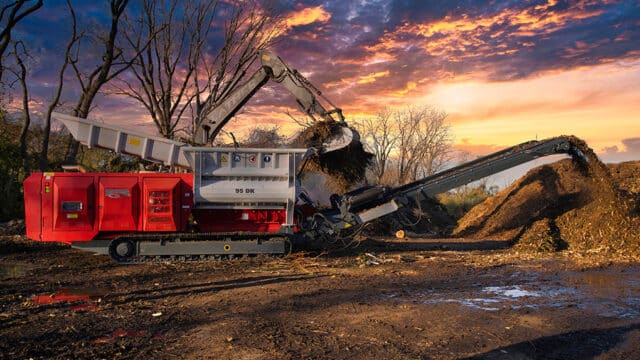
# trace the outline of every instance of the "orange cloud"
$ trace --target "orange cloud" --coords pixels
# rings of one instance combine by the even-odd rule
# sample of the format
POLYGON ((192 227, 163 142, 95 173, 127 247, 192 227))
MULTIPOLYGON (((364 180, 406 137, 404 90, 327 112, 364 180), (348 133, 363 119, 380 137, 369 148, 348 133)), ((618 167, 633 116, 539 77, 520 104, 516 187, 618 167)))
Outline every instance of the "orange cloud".
POLYGON ((366 66, 395 61, 397 57, 387 52, 381 51, 376 51, 371 47, 365 48, 372 53, 369 55, 364 57, 342 58, 334 60, 336 64, 351 65, 366 66))
POLYGON ((390 71, 386 71, 371 73, 365 75, 341 79, 340 81, 324 84, 324 87, 331 88, 341 86, 345 86, 349 87, 358 84, 362 85, 363 84, 367 84, 375 82, 379 78, 386 77, 390 75, 390 71))
POLYGON ((412 102, 431 104, 447 112, 455 134, 460 139, 471 139, 464 145, 493 144, 504 146, 536 138, 542 138, 566 134, 574 134, 586 139, 593 148, 598 149, 619 144, 620 139, 640 133, 638 118, 640 111, 640 90, 636 85, 640 78, 640 62, 638 58, 594 66, 548 72, 532 78, 506 82, 487 82, 477 78, 464 81, 440 82, 424 93, 422 98, 415 96, 412 102))
POLYGON ((609 42, 609 39, 601 39, 603 40, 593 43, 587 43, 580 41, 575 42, 574 47, 565 49, 567 54, 562 57, 567 58, 571 58, 581 56, 596 48, 605 44, 609 42))
POLYGON ((397 49, 404 49, 411 46, 416 46, 416 41, 409 41, 415 34, 425 40, 417 45, 426 52, 434 56, 446 56, 455 53, 458 59, 496 55, 514 54, 519 51, 519 47, 510 46, 505 42, 488 45, 485 39, 491 39, 495 41, 500 38, 507 39, 514 36, 523 37, 532 37, 538 35, 547 35, 560 30, 568 23, 582 20, 600 15, 603 10, 590 10, 586 8, 589 4, 584 1, 565 9, 553 9, 558 1, 550 0, 546 4, 524 9, 516 9, 508 8, 498 13, 472 17, 467 14, 456 16, 447 16, 438 21, 426 23, 404 23, 394 31, 384 34, 377 44, 367 49, 371 51, 379 51, 397 49), (510 28, 510 32, 505 32, 503 28, 510 28), (496 51, 491 49, 502 48, 508 48, 496 51))
POLYGON ((322 6, 315 7, 305 8, 299 11, 295 11, 288 14, 285 21, 286 26, 288 29, 296 26, 300 26, 307 25, 318 22, 323 23, 328 22, 331 18, 331 13, 327 12, 322 6))
POLYGON ((361 76, 359 80, 356 82, 359 84, 365 84, 374 82, 379 78, 389 76, 390 72, 391 71, 386 71, 374 73, 371 73, 367 75, 361 76))
POLYGON ((393 92, 389 94, 390 96, 397 97, 402 97, 413 91, 417 89, 417 83, 414 81, 409 81, 406 85, 404 89, 393 92))

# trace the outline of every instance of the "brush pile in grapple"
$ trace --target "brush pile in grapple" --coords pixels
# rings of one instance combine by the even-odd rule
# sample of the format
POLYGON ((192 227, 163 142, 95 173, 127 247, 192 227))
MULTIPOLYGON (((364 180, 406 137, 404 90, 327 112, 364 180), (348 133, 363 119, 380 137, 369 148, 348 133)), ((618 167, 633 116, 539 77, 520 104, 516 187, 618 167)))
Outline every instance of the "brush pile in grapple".
POLYGON ((457 236, 513 240, 517 249, 525 250, 552 251, 565 249, 640 253, 640 222, 638 203, 640 163, 627 163, 612 166, 613 176, 609 169, 582 140, 572 137, 567 137, 590 159, 586 165, 567 159, 533 169, 509 187, 476 206, 460 220, 453 234, 457 236))
MULTIPOLYGON (((349 145, 341 150, 324 153, 313 156, 306 165, 305 170, 317 171, 325 173, 331 177, 332 186, 336 192, 343 192, 365 179, 366 171, 370 163, 373 158, 373 154, 366 152, 362 144, 358 141, 354 141, 349 145)), ((340 129, 344 124, 333 121, 319 121, 302 131, 292 143, 297 146, 321 148, 322 144, 328 141, 335 136, 340 136, 340 129)))

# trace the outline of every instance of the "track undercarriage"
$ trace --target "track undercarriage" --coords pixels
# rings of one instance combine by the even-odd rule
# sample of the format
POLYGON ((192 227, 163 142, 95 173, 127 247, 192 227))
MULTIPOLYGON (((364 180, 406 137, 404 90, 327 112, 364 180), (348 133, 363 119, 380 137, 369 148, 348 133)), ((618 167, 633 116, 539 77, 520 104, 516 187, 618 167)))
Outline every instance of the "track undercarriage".
POLYGON ((281 256, 290 251, 291 245, 289 235, 285 234, 258 232, 230 232, 226 233, 168 233, 146 234, 134 234, 120 236, 109 242, 107 252, 111 258, 120 263, 130 263, 154 261, 197 261, 231 259, 258 255, 281 256))

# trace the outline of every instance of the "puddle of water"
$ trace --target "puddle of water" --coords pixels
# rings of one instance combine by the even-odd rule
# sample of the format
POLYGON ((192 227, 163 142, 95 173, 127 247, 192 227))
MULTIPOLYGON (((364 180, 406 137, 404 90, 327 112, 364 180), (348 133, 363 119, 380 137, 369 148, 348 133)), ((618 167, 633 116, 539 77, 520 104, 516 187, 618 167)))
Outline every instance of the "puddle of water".
POLYGON ((566 282, 578 287, 585 288, 591 294, 596 296, 613 297, 626 294, 630 294, 640 289, 640 270, 630 270, 623 272, 604 271, 602 272, 578 272, 570 274, 566 279, 566 282))
POLYGON ((515 285, 513 286, 491 287, 486 287, 482 289, 482 292, 499 295, 506 297, 512 298, 529 297, 539 297, 543 296, 541 291, 531 291, 522 289, 519 285, 515 285))
MULTIPOLYGON (((486 311, 496 311, 507 308, 512 309, 528 308, 533 309, 542 306, 559 307, 568 305, 568 302, 564 300, 569 296, 575 294, 575 290, 567 288, 554 286, 534 286, 530 284, 522 284, 520 285, 498 286, 490 286, 484 287, 474 292, 467 292, 457 293, 450 297, 444 297, 440 296, 436 293, 430 292, 414 293, 411 297, 421 303, 435 304, 436 303, 458 303, 464 306, 486 311)), ((395 294, 387 294, 387 298, 396 298, 401 301, 408 300, 406 296, 395 294)))
POLYGON ((456 303, 471 308, 486 311, 498 311, 504 309, 517 310, 521 309, 536 310, 542 308, 559 308, 572 306, 600 316, 618 318, 633 318, 640 317, 640 269, 629 269, 622 272, 595 270, 591 271, 562 273, 549 280, 549 274, 527 272, 520 277, 511 275, 507 280, 515 284, 479 287, 461 292, 423 290, 384 294, 384 298, 425 304, 456 303))
POLYGON ((62 289, 53 293, 47 294, 35 295, 31 297, 31 302, 37 305, 48 305, 61 303, 71 305, 70 309, 74 311, 82 311, 95 310, 101 299, 100 299, 106 292, 99 289, 62 289))
POLYGON ((640 317, 640 269, 626 269, 624 272, 608 270, 595 272, 595 271, 576 272, 569 275, 565 280, 565 282, 579 289, 589 301, 577 303, 579 308, 592 309, 597 306, 600 314, 607 317, 626 318, 633 318, 640 317))
POLYGON ((573 294, 575 290, 555 287, 531 287, 527 285, 511 285, 509 286, 490 286, 482 288, 479 293, 469 294, 462 294, 473 296, 459 299, 451 298, 437 298, 429 300, 428 303, 449 302, 454 302, 468 307, 486 311, 497 311, 503 309, 525 309, 523 308, 535 309, 541 306, 550 306, 554 307, 567 306, 566 302, 561 299, 563 295, 573 294))
POLYGON ((490 306, 490 305, 499 303, 501 302, 497 300, 487 299, 444 299, 441 298, 437 299, 426 299, 419 302, 425 304, 450 303, 455 303, 480 310, 489 311, 497 311, 502 309, 502 306, 490 306))
POLYGON ((489 299, 475 298, 473 299, 465 299, 458 302, 461 304, 468 307, 475 308, 480 310, 491 311, 496 311, 500 310, 503 306, 498 306, 502 301, 495 299, 489 299))

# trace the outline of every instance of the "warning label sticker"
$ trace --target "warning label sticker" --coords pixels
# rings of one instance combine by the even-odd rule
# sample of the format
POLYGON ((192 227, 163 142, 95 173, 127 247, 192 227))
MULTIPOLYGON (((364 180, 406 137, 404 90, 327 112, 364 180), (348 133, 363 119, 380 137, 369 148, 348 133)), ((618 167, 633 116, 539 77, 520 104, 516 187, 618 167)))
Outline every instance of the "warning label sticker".
POLYGON ((258 155, 256 154, 248 154, 247 157, 247 166, 250 167, 257 167, 257 163, 258 155))

